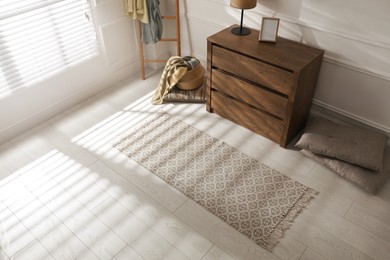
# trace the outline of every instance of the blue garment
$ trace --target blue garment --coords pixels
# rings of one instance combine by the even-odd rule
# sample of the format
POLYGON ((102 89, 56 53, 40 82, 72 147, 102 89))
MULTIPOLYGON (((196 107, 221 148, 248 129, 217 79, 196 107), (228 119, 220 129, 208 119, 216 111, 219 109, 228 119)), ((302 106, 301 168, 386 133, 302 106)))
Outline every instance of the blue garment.
POLYGON ((162 36, 163 26, 162 22, 160 9, 159 4, 159 0, 147 0, 148 9, 149 15, 149 24, 141 23, 142 37, 142 41, 144 44, 153 43, 159 42, 162 36))

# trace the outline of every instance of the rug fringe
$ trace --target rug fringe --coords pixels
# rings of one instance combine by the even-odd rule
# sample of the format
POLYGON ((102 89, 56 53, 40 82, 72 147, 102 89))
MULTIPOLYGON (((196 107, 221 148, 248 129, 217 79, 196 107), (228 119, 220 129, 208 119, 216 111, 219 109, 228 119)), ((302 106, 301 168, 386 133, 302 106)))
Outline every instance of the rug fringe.
MULTIPOLYGON (((292 180, 296 184, 291 189, 296 192, 291 196, 282 193, 280 197, 287 200, 284 211, 271 213, 276 223, 269 223, 269 218, 265 219, 260 216, 251 217, 248 209, 242 218, 261 220, 254 224, 250 221, 243 222, 237 214, 237 210, 232 209, 231 220, 223 211, 229 212, 228 205, 239 203, 237 201, 229 202, 221 201, 222 213, 217 213, 218 202, 214 202, 221 196, 226 198, 226 192, 221 195, 213 193, 209 196, 205 188, 208 171, 212 174, 219 174, 224 186, 222 188, 227 189, 227 184, 232 177, 242 179, 241 184, 233 182, 232 193, 237 195, 238 189, 247 191, 244 184, 245 178, 249 178, 253 181, 248 184, 252 189, 247 188, 255 199, 268 198, 268 194, 261 190, 257 191, 252 186, 262 185, 265 177, 282 176, 284 175, 266 165, 231 147, 227 144, 181 121, 175 119, 168 114, 157 113, 147 118, 139 125, 121 135, 113 145, 142 166, 196 202, 210 212, 262 247, 270 251, 279 243, 284 233, 291 225, 297 215, 304 209, 317 193, 316 191, 292 180), (188 191, 181 178, 183 178, 184 164, 190 167, 187 172, 191 172, 192 183, 188 183, 188 191), (156 136, 161 136, 167 128, 176 134, 169 139, 161 143, 156 136), (231 164, 235 164, 232 158, 239 158, 237 170, 232 166, 229 171, 223 169, 223 160, 228 160, 231 164), (173 168, 166 163, 155 164, 161 160, 166 161, 176 160, 178 153, 181 158, 188 158, 188 160, 182 161, 180 167, 176 161, 172 164, 173 168), (199 188, 199 194, 204 197, 195 198, 195 188, 199 188), (165 146, 170 147, 164 154, 158 154, 165 146), (204 151, 211 151, 214 155, 206 157, 204 151), (257 175, 247 174, 254 165, 253 169, 257 175), (183 151, 183 146, 191 148, 189 152, 183 151), (206 196, 209 200, 211 205, 206 205, 206 196), (259 185, 252 180, 259 180, 259 185), (139 146, 133 144, 139 141, 139 146), (168 176, 168 172, 175 173, 168 176), (199 141, 199 146, 194 144, 199 141), (156 139, 156 143, 150 141, 156 139), (201 165, 200 169, 194 170, 201 165), (144 149, 146 153, 141 154, 144 149), (173 137, 175 141, 171 141, 173 137), (265 222, 261 222, 262 218, 265 222)), ((253 209, 260 210, 269 204, 259 206, 257 202, 253 209)), ((284 183, 284 178, 277 178, 281 180, 271 180, 284 183)), ((241 203, 248 203, 247 199, 241 203)), ((217 182, 215 179, 210 182, 217 182)))
POLYGON ((268 237, 266 241, 261 241, 264 243, 260 243, 269 251, 272 251, 275 246, 279 243, 283 236, 285 231, 289 229, 297 215, 305 208, 307 207, 309 203, 314 197, 318 192, 310 188, 306 188, 306 190, 292 208, 286 213, 281 221, 275 228, 274 232, 268 237))

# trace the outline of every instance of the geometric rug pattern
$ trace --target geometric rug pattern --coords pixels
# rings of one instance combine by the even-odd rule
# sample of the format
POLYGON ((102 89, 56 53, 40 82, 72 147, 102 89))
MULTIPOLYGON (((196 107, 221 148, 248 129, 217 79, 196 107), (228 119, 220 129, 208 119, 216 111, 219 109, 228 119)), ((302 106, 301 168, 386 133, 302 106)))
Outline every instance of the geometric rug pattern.
POLYGON ((256 160, 223 142, 165 113, 158 113, 150 116, 141 123, 119 137, 113 145, 117 149, 160 178, 259 245, 271 251, 279 241, 297 215, 315 195, 316 191, 294 180, 261 162, 256 160))

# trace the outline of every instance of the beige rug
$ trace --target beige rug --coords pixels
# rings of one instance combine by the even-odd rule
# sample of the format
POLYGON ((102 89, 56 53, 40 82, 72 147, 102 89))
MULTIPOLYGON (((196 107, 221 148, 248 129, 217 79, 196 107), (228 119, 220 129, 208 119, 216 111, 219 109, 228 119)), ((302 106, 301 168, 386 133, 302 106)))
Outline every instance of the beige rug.
POLYGON ((133 129, 121 136, 113 146, 181 192, 199 204, 231 226, 264 248, 272 250, 301 209, 305 207, 316 192, 230 146, 183 122, 167 114, 162 114, 153 115, 133 129))

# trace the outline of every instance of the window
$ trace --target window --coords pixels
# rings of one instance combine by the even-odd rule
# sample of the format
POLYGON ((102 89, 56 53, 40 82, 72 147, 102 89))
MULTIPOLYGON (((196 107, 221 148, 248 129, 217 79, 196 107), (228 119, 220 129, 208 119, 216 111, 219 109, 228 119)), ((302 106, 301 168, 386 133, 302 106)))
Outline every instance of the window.
POLYGON ((97 54, 98 46, 95 29, 92 20, 89 2, 85 0, 0 0, 0 97, 11 94, 20 89, 31 85, 53 74, 66 69, 97 54))

